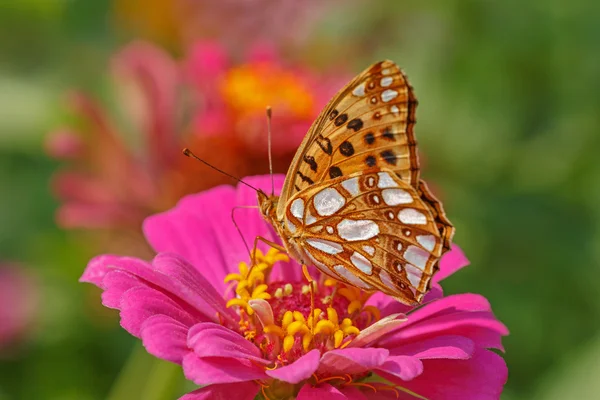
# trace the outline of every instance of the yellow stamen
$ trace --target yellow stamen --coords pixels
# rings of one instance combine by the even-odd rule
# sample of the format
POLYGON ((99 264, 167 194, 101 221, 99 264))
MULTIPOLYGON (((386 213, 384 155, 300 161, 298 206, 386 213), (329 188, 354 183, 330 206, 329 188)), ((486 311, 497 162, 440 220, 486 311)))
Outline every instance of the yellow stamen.
POLYGON ((308 327, 306 325, 303 321, 295 321, 291 323, 290 323, 287 329, 288 334, 293 335, 294 335, 299 332, 300 332, 304 333, 309 331, 308 327))
POLYGON ((296 321, 301 321, 305 322, 306 321, 303 315, 303 314, 298 311, 293 311, 293 316, 296 321))
POLYGON ((358 300, 352 300, 348 306, 348 314, 352 314, 357 311, 361 310, 362 306, 362 303, 358 300))
POLYGON ((241 275, 237 273, 229 273, 231 274, 227 274, 224 280, 224 283, 227 283, 231 281, 240 281, 243 279, 242 275, 241 275))
POLYGON ((263 329, 266 334, 274 334, 282 338, 286 335, 285 334, 282 328, 276 325, 267 325, 269 326, 265 326, 263 329))
POLYGON ((295 342, 295 340, 293 336, 289 335, 284 338, 283 347, 285 352, 287 352, 291 350, 295 342))
POLYGON ((342 329, 345 335, 357 335, 361 332, 360 331, 357 327, 353 326, 349 326, 342 329))
POLYGON ((374 306, 370 305, 363 307, 363 311, 365 311, 373 315, 373 316, 376 322, 377 321, 381 319, 381 317, 380 310, 374 306))
POLYGON ((334 334, 334 346, 335 348, 339 348, 342 343, 344 336, 344 332, 340 331, 342 330, 337 330, 334 334))
POLYGON ((327 309, 327 317, 334 325, 338 325, 338 315, 335 309, 334 309, 330 307, 328 308, 327 309))
POLYGON ((285 312, 283 317, 282 318, 282 328, 285 329, 294 321, 293 313, 289 310, 285 312))
POLYGON ((247 302, 242 299, 238 298, 233 298, 226 303, 226 307, 228 308, 234 306, 246 307, 248 305, 247 302))
POLYGON ((317 322, 314 333, 317 334, 321 333, 330 334, 334 332, 335 330, 335 326, 331 321, 327 320, 322 320, 317 322))
POLYGON ((309 351, 308 350, 312 341, 312 335, 310 332, 306 332, 308 333, 305 333, 302 339, 303 348, 305 351, 309 351))

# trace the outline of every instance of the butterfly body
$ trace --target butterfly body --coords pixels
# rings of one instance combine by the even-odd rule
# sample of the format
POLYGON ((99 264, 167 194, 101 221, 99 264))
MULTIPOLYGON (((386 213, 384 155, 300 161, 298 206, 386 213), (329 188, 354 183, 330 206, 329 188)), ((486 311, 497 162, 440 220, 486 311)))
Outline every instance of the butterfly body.
POLYGON ((383 61, 372 66, 359 75, 335 96, 314 123, 297 152, 288 172, 280 197, 258 193, 262 216, 273 225, 290 255, 301 263, 313 265, 333 278, 368 291, 381 291, 407 304, 419 304, 429 289, 440 258, 449 248, 454 229, 446 218, 441 205, 419 178, 419 165, 413 131, 416 100, 405 76, 392 61, 383 61))

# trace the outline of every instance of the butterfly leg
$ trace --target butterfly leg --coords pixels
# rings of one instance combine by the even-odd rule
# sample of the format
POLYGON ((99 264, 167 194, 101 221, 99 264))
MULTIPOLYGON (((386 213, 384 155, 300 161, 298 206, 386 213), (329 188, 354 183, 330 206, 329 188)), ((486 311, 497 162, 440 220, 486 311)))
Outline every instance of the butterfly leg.
POLYGON ((310 325, 311 333, 314 333, 314 328, 315 324, 314 321, 316 318, 314 314, 315 307, 314 304, 314 290, 315 283, 314 285, 314 280, 308 271, 307 267, 304 263, 302 266, 302 272, 309 285, 310 293, 311 306, 309 315, 311 320, 313 321, 310 325))
POLYGON ((258 241, 260 241, 277 250, 283 253, 287 254, 287 250, 282 246, 265 238, 261 236, 256 236, 252 249, 252 251, 250 255, 251 257, 251 263, 250 270, 253 268, 256 263, 255 255, 257 249, 258 241))

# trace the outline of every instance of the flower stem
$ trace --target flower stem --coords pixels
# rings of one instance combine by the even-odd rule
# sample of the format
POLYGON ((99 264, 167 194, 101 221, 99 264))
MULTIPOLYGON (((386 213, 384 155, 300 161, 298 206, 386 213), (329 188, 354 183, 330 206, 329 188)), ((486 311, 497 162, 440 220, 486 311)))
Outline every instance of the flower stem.
POLYGON ((129 357, 115 381, 106 400, 172 400, 182 394, 182 389, 183 375, 180 366, 155 358, 146 352, 142 344, 136 343, 129 357))

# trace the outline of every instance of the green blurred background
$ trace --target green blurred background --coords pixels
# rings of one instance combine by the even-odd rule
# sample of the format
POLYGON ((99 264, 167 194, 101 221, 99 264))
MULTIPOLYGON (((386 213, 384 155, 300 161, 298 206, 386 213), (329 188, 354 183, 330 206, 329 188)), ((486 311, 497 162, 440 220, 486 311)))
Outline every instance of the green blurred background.
MULTIPOLYGON (((423 176, 435 184, 457 229, 455 240, 472 260, 471 266, 445 282, 446 292, 478 292, 489 298, 496 314, 512 331, 505 341, 509 378, 503 399, 600 399, 600 176, 600 3, 589 0, 421 1, 355 1, 336 1, 321 9, 301 43, 280 43, 286 58, 320 68, 329 65, 343 65, 346 73, 357 73, 376 60, 387 58, 397 61, 408 74, 419 98, 416 132, 426 164, 423 176)), ((137 342, 118 326, 116 315, 99 307, 99 292, 77 282, 88 259, 100 250, 86 232, 61 230, 53 216, 59 204, 50 191, 50 178, 62 164, 46 155, 43 143, 48 132, 69 122, 63 99, 71 88, 83 88, 112 108, 107 68, 111 55, 134 38, 146 38, 180 57, 183 48, 172 32, 179 21, 167 21, 160 1, 12 0, 0 2, 0 262, 10 263, 25 272, 33 287, 28 295, 36 305, 25 330, 0 352, 0 399, 172 399, 188 390, 178 368, 146 356, 137 342)), ((278 18, 259 0, 252 11, 268 21, 278 18)), ((205 34, 219 40, 219 31, 199 32, 198 38, 205 34)))

